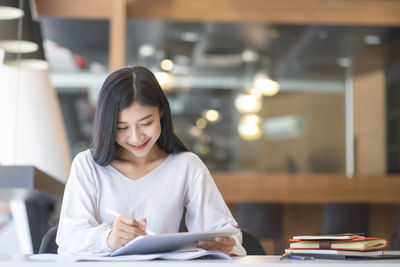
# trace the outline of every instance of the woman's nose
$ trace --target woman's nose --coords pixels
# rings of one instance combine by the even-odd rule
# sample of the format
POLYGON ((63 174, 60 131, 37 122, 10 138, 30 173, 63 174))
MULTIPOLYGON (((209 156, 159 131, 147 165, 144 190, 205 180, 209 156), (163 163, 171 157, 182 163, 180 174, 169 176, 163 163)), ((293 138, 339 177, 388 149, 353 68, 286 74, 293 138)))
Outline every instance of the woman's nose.
POLYGON ((132 143, 137 144, 135 143, 140 143, 142 133, 141 135, 141 133, 137 128, 133 127, 132 126, 132 130, 130 132, 129 137, 129 141, 132 143))

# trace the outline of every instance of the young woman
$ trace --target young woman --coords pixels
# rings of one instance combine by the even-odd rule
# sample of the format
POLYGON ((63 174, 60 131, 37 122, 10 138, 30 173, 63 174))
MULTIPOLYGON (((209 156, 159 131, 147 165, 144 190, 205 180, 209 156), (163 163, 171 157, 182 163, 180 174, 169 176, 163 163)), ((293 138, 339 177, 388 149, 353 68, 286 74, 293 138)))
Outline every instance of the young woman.
MULTIPOLYGON (((99 96, 96 110, 94 136, 92 149, 81 152, 73 160, 70 176, 65 189, 56 241, 59 247, 58 254, 106 254, 121 247, 137 236, 146 234, 146 229, 150 229, 157 234, 178 232, 184 208, 187 210, 185 220, 188 230, 193 232, 223 229, 236 229, 237 225, 216 186, 207 168, 197 156, 189 151, 173 132, 170 108, 167 100, 153 73, 143 67, 130 67, 118 70, 108 76, 104 83, 99 96), (107 208, 122 215, 116 217, 106 212, 107 208)), ((241 244, 242 238, 240 231, 232 237, 218 238, 212 241, 200 241, 195 246, 209 250, 218 250, 235 255, 245 255, 246 253, 241 244)))

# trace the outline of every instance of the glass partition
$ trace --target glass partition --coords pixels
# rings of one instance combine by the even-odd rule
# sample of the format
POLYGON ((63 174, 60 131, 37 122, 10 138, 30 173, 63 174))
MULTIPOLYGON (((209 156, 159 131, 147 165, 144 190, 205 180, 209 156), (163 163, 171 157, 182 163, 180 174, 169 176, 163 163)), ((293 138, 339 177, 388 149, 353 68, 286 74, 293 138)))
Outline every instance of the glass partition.
MULTIPOLYGON (((300 173, 346 173, 353 161, 348 161, 349 153, 345 146, 352 146, 352 132, 346 124, 346 114, 352 113, 351 80, 357 58, 368 58, 370 49, 385 49, 397 28, 388 27, 303 25, 276 25, 256 23, 175 22, 162 20, 130 19, 127 24, 127 65, 142 65, 148 67, 156 74, 170 102, 176 131, 189 149, 199 155, 212 171, 244 171, 300 173)), ((54 19, 42 18, 43 32, 46 39, 70 49, 76 69, 66 71, 56 67, 52 71, 53 82, 58 89, 73 153, 75 154, 89 146, 96 97, 107 74, 108 23, 101 22, 70 20, 57 20, 58 26, 57 31, 62 32, 75 42, 73 46, 54 33, 54 19)))

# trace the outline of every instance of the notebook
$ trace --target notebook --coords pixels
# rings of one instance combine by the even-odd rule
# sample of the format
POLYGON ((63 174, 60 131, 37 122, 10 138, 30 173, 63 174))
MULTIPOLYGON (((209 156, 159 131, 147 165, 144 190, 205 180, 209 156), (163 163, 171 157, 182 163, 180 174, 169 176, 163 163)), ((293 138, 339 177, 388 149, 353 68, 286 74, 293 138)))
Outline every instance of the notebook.
POLYGON ((356 238, 360 238, 365 237, 363 233, 345 233, 343 234, 338 234, 318 235, 309 235, 293 236, 292 240, 293 239, 304 240, 344 240, 356 238))
POLYGON ((121 261, 145 261, 158 259, 169 260, 182 260, 201 259, 205 258, 210 259, 219 259, 230 260, 231 258, 230 256, 220 251, 209 251, 202 249, 196 249, 198 250, 178 251, 168 252, 162 253, 140 254, 131 255, 113 256, 114 257, 106 256, 84 256, 86 255, 78 256, 73 255, 43 254, 35 254, 30 256, 30 259, 36 261, 60 261, 64 262, 87 261, 108 261, 112 262, 121 261))
POLYGON ((209 240, 213 240, 217 237, 229 237, 235 234, 237 230, 235 229, 231 229, 227 230, 219 230, 203 232, 185 232, 164 234, 154 235, 146 235, 137 237, 128 243, 124 246, 118 249, 111 253, 111 256, 142 254, 154 253, 167 252, 193 248, 195 243, 199 241, 209 240))
POLYGON ((308 240, 294 239, 290 239, 290 249, 325 249, 348 250, 364 251, 375 250, 380 250, 387 247, 387 240, 379 238, 371 237, 353 237, 355 238, 344 240, 327 240, 323 239, 319 240, 308 240))
POLYGON ((335 259, 346 259, 350 258, 357 259, 357 258, 362 259, 372 259, 395 258, 400 258, 400 251, 387 251, 383 250, 367 251, 358 251, 342 250, 326 249, 328 250, 322 249, 285 249, 285 253, 294 253, 291 255, 308 256, 312 256, 316 258, 335 259))

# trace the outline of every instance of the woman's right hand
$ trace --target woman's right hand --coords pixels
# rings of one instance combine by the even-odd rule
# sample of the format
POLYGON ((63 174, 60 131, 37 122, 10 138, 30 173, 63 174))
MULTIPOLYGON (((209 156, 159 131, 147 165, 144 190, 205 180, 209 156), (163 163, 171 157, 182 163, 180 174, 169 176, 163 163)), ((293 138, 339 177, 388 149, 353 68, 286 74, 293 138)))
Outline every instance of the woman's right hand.
POLYGON ((130 241, 138 236, 142 235, 146 235, 145 229, 146 227, 146 220, 144 219, 136 220, 133 218, 125 216, 118 216, 115 220, 113 225, 113 229, 108 236, 107 240, 107 244, 109 248, 113 249, 117 249, 123 246, 130 241))

